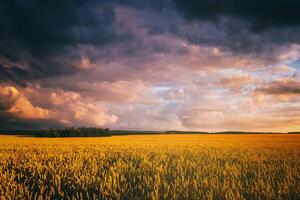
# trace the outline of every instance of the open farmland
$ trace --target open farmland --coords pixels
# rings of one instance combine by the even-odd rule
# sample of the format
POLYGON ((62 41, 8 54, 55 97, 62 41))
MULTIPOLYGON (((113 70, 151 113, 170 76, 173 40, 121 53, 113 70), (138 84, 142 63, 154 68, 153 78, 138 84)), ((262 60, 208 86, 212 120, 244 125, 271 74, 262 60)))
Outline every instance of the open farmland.
POLYGON ((38 138, 18 136, 0 136, 0 196, 4 199, 155 199, 300 199, 300 135, 284 134, 262 135, 223 135, 152 135, 118 136, 103 138, 38 138))

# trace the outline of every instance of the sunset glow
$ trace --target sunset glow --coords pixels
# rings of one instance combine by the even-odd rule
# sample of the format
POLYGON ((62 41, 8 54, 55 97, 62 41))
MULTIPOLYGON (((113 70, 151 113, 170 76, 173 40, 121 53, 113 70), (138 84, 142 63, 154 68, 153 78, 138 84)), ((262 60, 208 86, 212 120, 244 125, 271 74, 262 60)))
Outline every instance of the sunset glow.
POLYGON ((243 6, 233 1, 151 0, 108 1, 104 0, 46 1, 4 1, 0 3, 0 113, 0 129, 37 129, 55 127, 85 126, 108 127, 112 129, 143 130, 260 131, 286 132, 300 130, 300 18, 298 1, 287 0, 282 6, 279 1, 273 1, 268 4, 257 1, 245 1, 243 6))

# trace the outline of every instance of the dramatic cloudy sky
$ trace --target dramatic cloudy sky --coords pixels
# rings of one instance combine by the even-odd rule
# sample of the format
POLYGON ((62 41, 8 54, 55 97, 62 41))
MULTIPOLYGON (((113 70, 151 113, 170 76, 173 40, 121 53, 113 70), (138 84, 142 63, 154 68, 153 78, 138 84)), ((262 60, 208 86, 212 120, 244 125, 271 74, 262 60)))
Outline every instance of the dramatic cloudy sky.
POLYGON ((162 130, 193 130, 212 131, 235 130, 258 131, 295 131, 300 129, 300 0, 294 0, 59 0, 1 0, 0 5, 0 129, 31 129, 66 126, 91 126, 108 127, 113 129, 162 130))

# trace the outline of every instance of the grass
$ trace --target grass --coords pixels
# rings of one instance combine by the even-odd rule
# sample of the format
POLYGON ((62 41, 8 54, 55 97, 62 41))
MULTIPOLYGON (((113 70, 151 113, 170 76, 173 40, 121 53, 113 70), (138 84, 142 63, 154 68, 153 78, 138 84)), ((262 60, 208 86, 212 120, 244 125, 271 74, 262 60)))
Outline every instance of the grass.
POLYGON ((300 135, 286 134, 232 135, 228 134, 220 135, 147 135, 115 136, 107 138, 40 138, 13 136, 0 136, 0 196, 4 199, 300 199, 300 135))

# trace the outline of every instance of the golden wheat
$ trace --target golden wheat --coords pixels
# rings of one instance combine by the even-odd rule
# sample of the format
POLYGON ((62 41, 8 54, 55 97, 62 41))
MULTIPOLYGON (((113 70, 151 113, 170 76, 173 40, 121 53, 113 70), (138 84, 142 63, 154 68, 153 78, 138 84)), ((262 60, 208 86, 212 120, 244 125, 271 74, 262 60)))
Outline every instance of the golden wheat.
POLYGON ((300 135, 289 135, 279 134, 277 135, 173 135, 123 136, 107 138, 57 138, 53 139, 7 136, 0 136, 0 196, 4 199, 300 199, 300 135))

